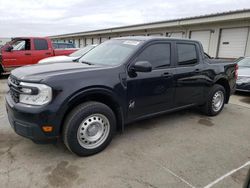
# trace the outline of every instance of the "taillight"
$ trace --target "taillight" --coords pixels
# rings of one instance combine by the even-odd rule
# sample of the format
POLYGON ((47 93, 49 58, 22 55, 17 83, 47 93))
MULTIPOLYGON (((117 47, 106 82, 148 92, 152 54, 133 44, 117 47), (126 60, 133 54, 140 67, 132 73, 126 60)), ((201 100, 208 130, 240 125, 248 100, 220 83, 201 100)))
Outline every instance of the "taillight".
POLYGON ((235 67, 235 78, 237 81, 238 75, 238 64, 236 62, 235 67))

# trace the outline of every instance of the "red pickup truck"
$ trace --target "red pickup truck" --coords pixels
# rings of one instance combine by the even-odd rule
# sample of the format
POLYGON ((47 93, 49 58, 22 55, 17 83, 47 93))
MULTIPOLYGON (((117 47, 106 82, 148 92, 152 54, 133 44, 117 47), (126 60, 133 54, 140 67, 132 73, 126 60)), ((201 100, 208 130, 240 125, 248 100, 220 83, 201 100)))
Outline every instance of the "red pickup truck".
POLYGON ((52 41, 48 38, 46 37, 40 38, 42 37, 22 37, 20 38, 15 38, 0 49, 0 74, 11 71, 13 69, 21 66, 35 64, 40 60, 47 57, 63 55, 68 55, 77 50, 76 48, 66 49, 54 49, 52 41))

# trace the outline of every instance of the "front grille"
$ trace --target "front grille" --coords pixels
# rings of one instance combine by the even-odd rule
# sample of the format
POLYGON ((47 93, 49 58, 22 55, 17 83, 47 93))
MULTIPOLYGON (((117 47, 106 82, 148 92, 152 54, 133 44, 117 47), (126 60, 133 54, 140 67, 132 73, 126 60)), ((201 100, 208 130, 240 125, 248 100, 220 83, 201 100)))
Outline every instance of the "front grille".
POLYGON ((8 84, 10 89, 9 93, 14 102, 17 103, 19 102, 20 90, 20 81, 14 77, 15 76, 10 75, 8 80, 8 84))

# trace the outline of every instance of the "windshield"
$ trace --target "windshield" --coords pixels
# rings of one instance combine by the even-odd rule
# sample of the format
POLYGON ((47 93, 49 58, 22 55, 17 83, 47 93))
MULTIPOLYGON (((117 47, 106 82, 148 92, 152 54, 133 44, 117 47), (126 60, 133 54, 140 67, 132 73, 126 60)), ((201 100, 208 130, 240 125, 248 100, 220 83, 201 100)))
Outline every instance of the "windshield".
POLYGON ((205 57, 209 59, 211 59, 211 56, 204 52, 205 57))
POLYGON ((70 54, 69 56, 72 57, 80 57, 84 55, 89 51, 95 47, 95 46, 90 45, 88 46, 87 46, 70 54))
POLYGON ((238 62, 238 66, 241 67, 250 67, 250 58, 244 58, 239 61, 238 62))
POLYGON ((79 61, 80 62, 87 62, 93 64, 98 64, 110 66, 113 66, 122 64, 138 47, 141 42, 140 41, 130 40, 110 40, 101 44, 83 56, 79 61))

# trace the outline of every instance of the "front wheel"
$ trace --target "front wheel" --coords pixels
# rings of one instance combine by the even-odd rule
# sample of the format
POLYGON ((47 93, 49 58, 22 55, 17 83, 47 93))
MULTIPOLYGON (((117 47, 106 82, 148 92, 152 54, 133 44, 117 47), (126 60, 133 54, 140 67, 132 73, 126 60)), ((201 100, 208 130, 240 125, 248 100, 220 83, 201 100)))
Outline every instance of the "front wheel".
POLYGON ((224 87, 220 85, 216 84, 211 88, 211 89, 208 96, 206 103, 202 106, 202 110, 205 114, 210 116, 214 116, 220 113, 222 110, 224 106, 225 102, 226 95, 224 94, 226 93, 224 87))
POLYGON ((106 105, 102 103, 96 102, 88 102, 83 104, 82 104, 77 107, 70 113, 66 119, 64 126, 63 133, 63 139, 65 144, 69 150, 76 154, 80 156, 85 156, 92 155, 101 151, 108 146, 112 139, 116 124, 115 116, 112 110, 106 105))

